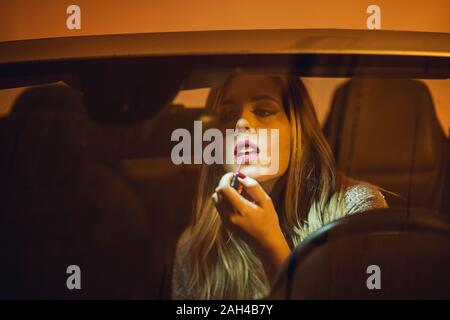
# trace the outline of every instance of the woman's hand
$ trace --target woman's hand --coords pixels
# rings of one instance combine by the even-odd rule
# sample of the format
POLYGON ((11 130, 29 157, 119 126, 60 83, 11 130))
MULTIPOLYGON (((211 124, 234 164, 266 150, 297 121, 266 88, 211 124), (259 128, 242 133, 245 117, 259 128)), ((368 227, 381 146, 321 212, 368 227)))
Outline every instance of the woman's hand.
POLYGON ((230 186, 233 173, 227 173, 221 179, 212 198, 225 226, 237 234, 252 247, 261 260, 265 268, 266 274, 271 282, 279 267, 290 253, 290 249, 280 227, 277 213, 270 197, 264 190, 258 182, 250 177, 238 178, 242 186, 242 191, 249 195, 250 200, 246 199, 242 194, 230 186))

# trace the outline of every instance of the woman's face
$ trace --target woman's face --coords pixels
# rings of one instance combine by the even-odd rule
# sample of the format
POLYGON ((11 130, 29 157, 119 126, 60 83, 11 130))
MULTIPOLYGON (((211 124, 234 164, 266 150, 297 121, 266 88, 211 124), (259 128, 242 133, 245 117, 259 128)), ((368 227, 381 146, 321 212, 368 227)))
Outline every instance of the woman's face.
MULTIPOLYGON (((222 125, 222 132, 226 129, 234 129, 236 133, 236 139, 226 139, 226 159, 234 158, 238 162, 242 162, 240 171, 247 175, 261 182, 274 180, 283 175, 286 171, 289 165, 291 146, 290 123, 283 106, 283 97, 281 85, 268 76, 260 75, 239 75, 232 78, 225 89, 221 105, 218 108, 219 120, 222 125), (278 164, 274 170, 274 163, 261 160, 267 155, 274 161, 278 152, 278 164), (265 140, 257 136, 260 129, 266 129, 265 140), (272 129, 278 129, 278 139, 271 139, 272 129)), ((237 163, 231 164, 224 163, 224 167, 226 172, 234 172, 237 168, 237 163)))

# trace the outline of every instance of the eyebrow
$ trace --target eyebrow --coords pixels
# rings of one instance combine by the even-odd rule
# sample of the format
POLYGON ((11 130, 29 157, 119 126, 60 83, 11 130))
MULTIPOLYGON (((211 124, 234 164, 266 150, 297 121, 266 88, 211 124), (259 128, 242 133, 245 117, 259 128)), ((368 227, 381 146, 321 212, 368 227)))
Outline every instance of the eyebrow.
MULTIPOLYGON (((253 97, 248 101, 253 102, 254 102, 258 100, 270 100, 275 102, 279 104, 281 104, 281 102, 277 99, 269 95, 259 95, 254 97, 253 97)), ((236 103, 232 100, 226 99, 228 100, 223 101, 223 104, 226 105, 232 105, 236 103)))
POLYGON ((260 96, 256 96, 249 100, 252 102, 259 100, 271 100, 279 104, 281 104, 281 102, 277 99, 269 95, 258 95, 260 96))

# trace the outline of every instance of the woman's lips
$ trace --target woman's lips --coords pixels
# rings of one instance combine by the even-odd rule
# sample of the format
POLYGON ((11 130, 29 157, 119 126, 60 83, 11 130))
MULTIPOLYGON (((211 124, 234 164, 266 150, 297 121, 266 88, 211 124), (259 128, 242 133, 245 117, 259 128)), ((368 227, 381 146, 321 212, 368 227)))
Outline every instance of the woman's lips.
POLYGON ((247 162, 256 159, 258 156, 260 151, 257 145, 253 142, 248 139, 244 139, 246 140, 241 140, 237 142, 234 151, 234 155, 236 159, 240 160, 240 162, 247 162))

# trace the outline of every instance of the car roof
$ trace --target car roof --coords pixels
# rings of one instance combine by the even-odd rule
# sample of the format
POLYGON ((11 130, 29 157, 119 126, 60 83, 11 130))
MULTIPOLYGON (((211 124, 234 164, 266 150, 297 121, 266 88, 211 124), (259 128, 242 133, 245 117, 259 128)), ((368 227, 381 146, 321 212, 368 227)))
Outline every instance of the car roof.
POLYGON ((450 33, 410 32, 406 31, 362 30, 334 29, 282 29, 280 30, 246 30, 174 32, 88 36, 68 37, 0 42, 0 65, 9 63, 100 58, 163 56, 222 55, 272 54, 353 54, 376 55, 397 55, 431 57, 450 57, 450 33))

